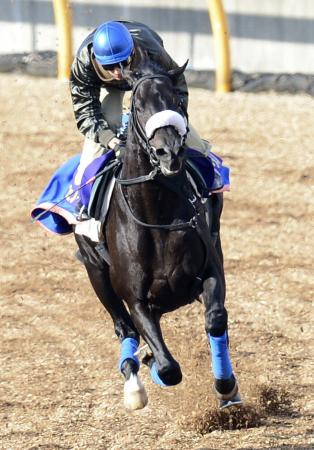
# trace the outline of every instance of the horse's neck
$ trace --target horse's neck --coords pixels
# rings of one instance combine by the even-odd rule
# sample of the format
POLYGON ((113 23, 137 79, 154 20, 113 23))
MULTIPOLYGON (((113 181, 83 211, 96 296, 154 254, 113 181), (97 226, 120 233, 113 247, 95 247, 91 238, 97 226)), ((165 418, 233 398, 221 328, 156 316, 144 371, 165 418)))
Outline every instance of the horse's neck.
POLYGON ((144 152, 139 149, 139 146, 134 143, 128 143, 126 148, 126 152, 124 158, 122 170, 121 174, 123 178, 133 178, 145 175, 149 173, 152 169, 152 167, 147 156, 144 152))

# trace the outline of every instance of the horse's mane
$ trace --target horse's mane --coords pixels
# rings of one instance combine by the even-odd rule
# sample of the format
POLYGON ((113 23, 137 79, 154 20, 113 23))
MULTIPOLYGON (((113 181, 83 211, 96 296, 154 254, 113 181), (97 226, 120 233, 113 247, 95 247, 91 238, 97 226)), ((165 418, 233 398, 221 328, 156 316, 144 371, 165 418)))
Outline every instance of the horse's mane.
POLYGON ((140 62, 136 68, 131 70, 127 69, 123 69, 123 75, 125 79, 131 86, 138 80, 146 76, 155 75, 160 75, 169 76, 169 72, 157 62, 147 57, 143 57, 140 62))
POLYGON ((147 60, 142 64, 140 65, 138 69, 142 76, 151 75, 163 75, 167 76, 169 75, 167 71, 158 63, 155 61, 151 60, 147 60))

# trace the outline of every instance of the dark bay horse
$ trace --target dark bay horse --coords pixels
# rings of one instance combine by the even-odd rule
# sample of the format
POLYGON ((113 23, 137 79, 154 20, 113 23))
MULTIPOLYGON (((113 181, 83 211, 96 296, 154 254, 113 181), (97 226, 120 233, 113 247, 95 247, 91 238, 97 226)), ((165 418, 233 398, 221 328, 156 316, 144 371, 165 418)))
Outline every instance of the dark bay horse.
POLYGON ((99 254, 96 244, 86 237, 75 235, 86 269, 95 292, 113 320, 115 332, 121 343, 120 369, 125 378, 125 405, 132 409, 143 408, 147 402, 146 392, 138 376, 140 362, 137 356, 140 337, 145 341, 149 349, 143 361, 149 366, 153 381, 162 386, 176 385, 181 381, 182 375, 179 364, 170 353, 163 339, 160 323, 160 316, 201 298, 205 311, 205 327, 211 350, 214 379, 214 391, 220 401, 220 406, 225 407, 241 402, 236 381, 229 358, 227 330, 227 312, 225 308, 225 284, 222 253, 219 232, 219 224, 222 207, 222 194, 213 194, 205 204, 193 191, 185 169, 186 156, 184 142, 187 131, 187 118, 173 84, 174 78, 184 71, 185 66, 169 73, 148 64, 145 68, 135 73, 124 70, 124 76, 133 88, 130 120, 122 169, 117 178, 104 231, 104 235, 110 258, 110 265, 99 254))

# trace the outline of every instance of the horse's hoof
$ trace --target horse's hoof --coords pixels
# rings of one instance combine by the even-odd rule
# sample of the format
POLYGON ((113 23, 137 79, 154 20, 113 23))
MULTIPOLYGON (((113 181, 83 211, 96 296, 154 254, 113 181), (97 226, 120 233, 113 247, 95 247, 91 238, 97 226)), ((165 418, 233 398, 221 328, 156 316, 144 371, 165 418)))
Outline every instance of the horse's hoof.
POLYGON ((230 382, 234 382, 234 385, 230 392, 224 393, 219 392, 216 387, 214 383, 213 387, 213 390, 216 396, 219 400, 219 407, 220 409, 224 409, 228 408, 232 406, 241 405, 242 403, 237 382, 233 375, 230 379, 226 380, 226 385, 230 383, 230 382))
POLYGON ((226 400, 220 400, 219 403, 219 409, 221 410, 232 407, 233 406, 238 406, 243 404, 239 393, 237 393, 232 399, 226 400))
POLYGON ((125 381, 124 388, 124 405, 127 409, 134 410, 141 409, 145 407, 148 403, 148 399, 145 388, 138 375, 133 373, 132 372, 129 379, 125 381))

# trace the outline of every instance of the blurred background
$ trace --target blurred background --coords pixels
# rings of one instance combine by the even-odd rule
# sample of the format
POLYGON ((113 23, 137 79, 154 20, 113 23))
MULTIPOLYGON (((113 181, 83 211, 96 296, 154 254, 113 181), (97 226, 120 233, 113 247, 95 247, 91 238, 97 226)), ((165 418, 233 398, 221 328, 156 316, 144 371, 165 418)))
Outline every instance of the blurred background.
MULTIPOLYGON (((300 84, 300 74, 304 75, 302 90, 309 90, 308 83, 313 83, 314 65, 314 2, 310 0, 223 0, 223 6, 226 14, 230 37, 231 66, 234 73, 233 80, 233 88, 240 88, 249 82, 256 84, 256 73, 261 77, 265 75, 274 75, 272 81, 277 80, 280 74, 290 75, 299 73, 298 82, 300 84)), ((188 69, 193 73, 193 82, 211 88, 213 84, 211 74, 216 65, 213 38, 209 10, 210 1, 202 0, 119 0, 69 0, 72 23, 72 48, 74 53, 86 35, 101 23, 107 20, 132 20, 141 21, 149 25, 162 36, 166 49, 180 65, 189 59, 188 69)), ((1 24, 0 55, 0 71, 7 71, 24 68, 27 72, 38 71, 40 75, 53 75, 56 70, 53 56, 59 47, 53 0, 1 0, 0 20, 1 24), (50 61, 50 65, 39 64, 39 60, 50 61), (31 53, 32 58, 25 59, 31 53)), ((295 78, 289 76, 290 83, 296 83, 295 78)))

